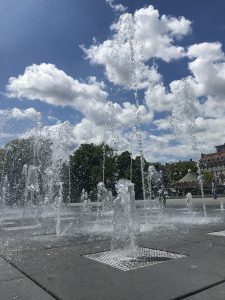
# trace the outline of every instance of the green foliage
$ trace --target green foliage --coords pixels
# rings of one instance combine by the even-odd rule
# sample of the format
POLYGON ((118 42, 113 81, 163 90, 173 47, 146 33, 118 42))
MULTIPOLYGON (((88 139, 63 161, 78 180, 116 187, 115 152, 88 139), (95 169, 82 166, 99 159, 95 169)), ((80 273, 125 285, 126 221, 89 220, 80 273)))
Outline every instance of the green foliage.
POLYGON ((71 196, 74 201, 78 201, 81 193, 82 189, 85 189, 89 194, 91 190, 93 194, 94 199, 96 194, 96 189, 98 182, 103 181, 103 162, 104 152, 105 152, 105 178, 107 178, 107 185, 110 185, 115 179, 115 157, 113 157, 113 151, 108 146, 89 144, 82 144, 74 153, 70 158, 71 182, 71 196), (104 147, 105 151, 103 152, 104 147))
MULTIPOLYGON (((135 186, 136 198, 143 198, 141 173, 140 160, 140 156, 132 160, 132 173, 131 170, 131 154, 127 151, 123 152, 119 155, 115 155, 110 147, 106 145, 82 144, 74 153, 70 158, 71 189, 71 201, 79 201, 82 189, 85 189, 88 193, 92 192, 92 200, 96 200, 96 189, 99 182, 103 180, 103 168, 104 154, 105 156, 105 183, 107 188, 112 190, 115 194, 115 182, 122 178, 131 179, 131 172, 132 174, 132 181, 135 186)), ((146 174, 148 167, 148 163, 144 160, 145 170, 146 174)))
POLYGON ((211 186, 212 181, 213 177, 213 176, 212 172, 208 171, 204 171, 202 175, 203 175, 203 180, 205 185, 210 186, 211 186))
POLYGON ((195 162, 190 160, 191 161, 182 161, 174 163, 167 163, 165 166, 165 172, 167 176, 167 185, 172 185, 187 174, 188 170, 191 169, 195 174, 197 171, 197 167, 195 162))
POLYGON ((118 177, 121 178, 130 179, 131 173, 131 154, 127 151, 126 151, 122 153, 117 157, 117 159, 118 177))
MULTIPOLYGON (((143 199, 142 179, 141 170, 141 163, 140 156, 138 156, 133 160, 132 169, 132 182, 134 183, 135 193, 136 199, 143 199)), ((149 164, 144 159, 144 173, 147 174, 149 164)), ((145 186, 147 186, 147 182, 145 182, 145 186)))
POLYGON ((41 182, 41 176, 46 168, 50 165, 51 149, 50 150, 51 144, 49 141, 39 140, 37 145, 34 139, 30 138, 31 139, 19 139, 9 142, 1 152, 0 157, 1 163, 0 161, 1 171, 0 169, 1 181, 2 181, 4 176, 7 175, 9 181, 11 193, 10 198, 10 204, 12 204, 20 202, 22 198, 25 184, 25 179, 22 175, 23 166, 26 164, 27 166, 31 165, 35 165, 39 167, 40 180, 41 182))
MULTIPOLYGON (((82 144, 70 157, 68 163, 64 163, 62 167, 60 177, 63 182, 63 191, 64 201, 68 201, 69 195, 71 202, 79 202, 82 189, 85 189, 91 195, 92 201, 96 201, 97 188, 97 184, 103 180, 103 163, 105 163, 104 179, 107 188, 112 190, 115 195, 115 182, 122 178, 129 179, 134 183, 135 189, 136 199, 143 199, 141 168, 140 155, 131 160, 131 154, 127 151, 123 152, 119 155, 114 153, 113 149, 106 145, 82 144)), ((20 202, 23 197, 25 183, 25 179, 22 175, 23 165, 34 165, 38 167, 40 187, 40 191, 44 187, 45 173, 46 169, 51 166, 51 142, 44 140, 38 140, 38 142, 33 139, 23 139, 19 140, 15 140, 7 144, 4 149, 0 149, 0 172, 2 179, 7 173, 11 189, 10 204, 16 203, 20 202)), ((197 171, 196 163, 192 161, 182 161, 175 163, 168 163, 164 165, 160 163, 151 164, 154 165, 157 171, 163 170, 164 176, 164 182, 167 187, 171 186, 188 172, 188 168, 195 172, 197 171)), ((145 186, 148 187, 147 178, 147 173, 150 163, 144 160, 145 186)), ((203 174, 204 181, 207 183, 211 182, 212 175, 209 171, 203 174)))

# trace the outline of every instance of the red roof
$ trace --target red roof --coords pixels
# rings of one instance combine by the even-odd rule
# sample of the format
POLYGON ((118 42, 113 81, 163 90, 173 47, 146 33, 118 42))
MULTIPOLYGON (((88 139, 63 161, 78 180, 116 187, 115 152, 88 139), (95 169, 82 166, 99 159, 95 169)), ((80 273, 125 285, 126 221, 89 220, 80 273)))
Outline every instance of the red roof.
POLYGON ((200 161, 214 161, 221 160, 225 159, 225 151, 221 151, 221 152, 212 153, 208 154, 202 154, 201 157, 200 161))

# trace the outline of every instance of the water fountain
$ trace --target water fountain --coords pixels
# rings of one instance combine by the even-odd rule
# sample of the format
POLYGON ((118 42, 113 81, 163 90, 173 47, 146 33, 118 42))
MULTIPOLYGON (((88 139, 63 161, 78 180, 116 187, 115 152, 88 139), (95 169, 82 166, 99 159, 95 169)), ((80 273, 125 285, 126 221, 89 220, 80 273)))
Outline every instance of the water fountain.
MULTIPOLYGON (((143 231, 150 230, 153 223, 162 225, 170 222, 175 224, 183 221, 184 217, 179 215, 172 218, 165 206, 165 188, 163 171, 157 171, 153 166, 149 166, 147 179, 145 173, 145 164, 143 148, 143 140, 141 126, 141 117, 139 96, 138 67, 140 60, 141 53, 137 53, 137 48, 135 42, 136 26, 134 18, 131 14, 127 14, 123 23, 123 27, 115 37, 114 42, 121 46, 121 52, 127 49, 126 53, 116 53, 112 59, 118 59, 118 55, 125 55, 127 59, 128 71, 126 86, 132 91, 136 109, 136 118, 135 125, 132 135, 136 137, 140 158, 141 180, 144 205, 140 206, 138 215, 135 202, 134 184, 132 182, 132 160, 133 144, 131 151, 130 181, 123 179, 119 180, 116 185, 117 194, 115 201, 111 192, 107 190, 108 184, 106 176, 106 144, 103 145, 103 156, 102 181, 97 184, 97 209, 93 209, 87 194, 83 189, 81 196, 81 203, 76 212, 69 205, 67 209, 74 213, 74 217, 80 225, 75 230, 84 234, 88 234, 92 230, 99 234, 107 230, 107 234, 112 234, 111 250, 130 257, 137 257, 136 235, 143 231), (113 224, 110 223, 113 213, 113 224), (146 188, 146 182, 148 186, 148 194, 146 188), (153 210, 155 204, 157 210, 153 210)), ((59 127, 55 127, 55 131, 51 132, 41 126, 41 114, 36 114, 34 119, 35 125, 32 138, 32 152, 33 158, 18 170, 22 182, 23 190, 21 203, 24 221, 35 216, 36 222, 40 224, 42 218, 47 217, 54 219, 54 224, 57 237, 64 235, 72 223, 63 228, 62 216, 66 206, 65 204, 64 185, 61 174, 64 162, 68 164, 70 153, 74 150, 69 143, 72 135, 72 130, 70 125, 67 121, 59 127), (40 156, 42 142, 50 141, 51 154, 47 165, 43 167, 40 156), (31 207, 35 207, 36 214, 32 212, 31 207)), ((173 112, 174 127, 187 136, 191 143, 191 147, 196 156, 199 151, 196 135, 196 118, 198 114, 195 105, 195 98, 192 94, 192 88, 188 80, 182 80, 180 85, 174 89, 175 101, 175 108, 173 112)), ((119 144, 116 134, 116 120, 114 103, 108 102, 106 128, 111 136, 114 154, 118 153, 119 144)), ((5 157, 1 177, 1 206, 5 206, 10 196, 10 178, 5 171, 5 162, 11 150, 9 146, 5 151, 5 157)), ((206 209, 201 170, 197 161, 199 183, 201 191, 204 215, 206 216, 206 209)), ((71 167, 69 162, 68 168, 69 176, 69 188, 67 202, 71 203, 71 167)), ((186 194, 186 204, 190 214, 192 210, 192 194, 186 194)), ((220 210, 223 210, 222 201, 220 210)))
POLYGON ((186 205, 188 213, 191 214, 192 212, 192 208, 193 202, 192 195, 189 191, 186 195, 186 205))
POLYGON ((99 182, 97 186, 97 200, 100 204, 101 203, 102 208, 102 212, 103 214, 107 214, 108 212, 112 211, 112 203, 113 199, 112 195, 106 188, 104 182, 99 182))
POLYGON ((224 203, 222 199, 220 201, 220 208, 223 213, 224 211, 224 203))
POLYGON ((154 166, 149 166, 148 171, 148 183, 149 197, 150 201, 151 201, 153 197, 152 192, 152 188, 153 178, 156 171, 154 166))
POLYGON ((2 185, 1 196, 0 201, 1 199, 1 204, 0 206, 3 210, 6 205, 7 205, 9 198, 10 185, 9 182, 8 177, 6 174, 3 179, 2 185))
POLYGON ((81 227, 81 231, 86 232, 86 231, 88 227, 88 222, 90 221, 90 217, 92 209, 91 201, 88 196, 88 194, 83 188, 81 195, 81 200, 80 198, 81 204, 81 221, 80 225, 81 227))
POLYGON ((196 96, 194 92, 194 88, 192 80, 190 78, 186 78, 181 80, 174 85, 173 85, 172 89, 174 96, 173 110, 171 118, 171 125, 174 130, 177 137, 181 136, 191 143, 190 145, 193 152, 193 156, 196 160, 197 171, 202 200, 203 212, 205 217, 207 216, 207 212, 206 207, 203 186, 202 173, 200 167, 199 160, 200 154, 198 137, 197 136, 198 128, 196 120, 199 115, 199 103, 196 96))
POLYGON ((137 227, 135 217, 136 212, 134 200, 133 185, 129 180, 121 179, 116 184, 117 197, 114 201, 113 229, 111 245, 111 252, 119 252, 119 255, 131 257, 137 257, 137 250, 136 235, 137 227))
POLYGON ((61 233, 61 226, 60 228, 61 220, 61 208, 63 200, 62 194, 63 182, 58 182, 59 187, 58 196, 56 198, 56 233, 57 237, 60 237, 61 233))

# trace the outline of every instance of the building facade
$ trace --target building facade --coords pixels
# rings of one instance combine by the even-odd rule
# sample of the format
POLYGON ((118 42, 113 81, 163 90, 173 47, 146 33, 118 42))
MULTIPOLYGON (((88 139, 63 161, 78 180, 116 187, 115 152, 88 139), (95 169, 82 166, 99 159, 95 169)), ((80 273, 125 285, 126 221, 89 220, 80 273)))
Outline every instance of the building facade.
POLYGON ((201 154, 200 165, 202 171, 211 171, 213 175, 213 176, 216 181, 218 185, 225 185, 225 144, 222 145, 216 146, 215 145, 216 151, 216 152, 208 154, 201 154))

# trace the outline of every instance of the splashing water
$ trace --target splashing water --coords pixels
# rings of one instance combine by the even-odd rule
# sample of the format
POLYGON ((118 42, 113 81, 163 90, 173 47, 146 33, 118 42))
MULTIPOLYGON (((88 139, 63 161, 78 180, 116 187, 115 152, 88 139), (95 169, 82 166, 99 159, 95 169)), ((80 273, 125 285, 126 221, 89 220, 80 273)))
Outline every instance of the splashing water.
MULTIPOLYGON (((140 102, 139 104, 138 91, 139 85, 143 79, 140 74, 140 67, 143 63, 142 52, 142 45, 138 44, 135 37, 137 33, 138 27, 136 23, 135 19, 133 15, 128 13, 121 16, 118 22, 114 27, 117 32, 114 36, 113 42, 113 46, 114 52, 112 56, 115 64, 124 64, 124 60, 126 63, 126 70, 120 79, 121 79, 126 87, 134 91, 134 99, 136 106, 136 126, 135 131, 138 143, 139 150, 140 156, 141 172, 142 188, 144 204, 146 209, 146 191, 145 187, 144 164, 144 155, 142 138, 141 123, 140 102)), ((113 75, 107 72, 109 80, 113 75)))
POLYGON ((188 213, 192 213, 192 208, 193 202, 192 195, 190 192, 186 194, 186 205, 188 212, 188 213))
POLYGON ((56 233, 57 237, 60 237, 61 233, 60 222, 61 224, 61 215, 60 211, 62 204, 63 199, 62 194, 63 182, 59 182, 58 185, 59 183, 59 188, 58 197, 56 197, 56 209, 57 213, 56 226, 56 233))
POLYGON ((129 180, 121 179, 116 184, 117 197, 114 201, 113 231, 112 236, 111 247, 111 251, 114 252, 116 251, 120 253, 122 252, 124 256, 133 257, 137 257, 137 248, 136 237, 137 225, 135 225, 135 216, 136 212, 134 200, 133 184, 129 180))
POLYGON ((9 182, 8 177, 6 174, 3 179, 1 190, 0 199, 0 205, 1 209, 5 209, 4 208, 8 202, 9 198, 10 185, 9 182))
POLYGON ((207 214, 203 186, 202 174, 199 163, 200 153, 200 147, 197 136, 198 128, 196 120, 199 115, 199 103, 194 92, 194 86, 192 81, 190 78, 186 78, 174 83, 172 87, 172 91, 174 95, 173 111, 171 118, 171 125, 174 130, 176 136, 180 136, 190 142, 193 155, 196 159, 197 170, 200 189, 201 191, 202 203, 205 217, 207 214))
POLYGON ((112 203, 113 199, 112 194, 110 194, 108 190, 106 188, 104 182, 99 182, 97 186, 97 200, 100 204, 101 202, 102 210, 102 214, 107 213, 112 210, 112 203))

